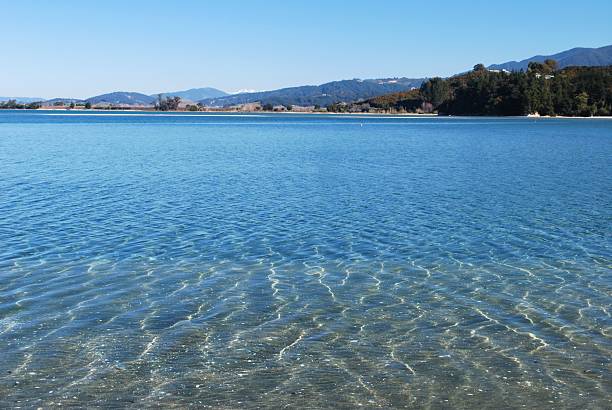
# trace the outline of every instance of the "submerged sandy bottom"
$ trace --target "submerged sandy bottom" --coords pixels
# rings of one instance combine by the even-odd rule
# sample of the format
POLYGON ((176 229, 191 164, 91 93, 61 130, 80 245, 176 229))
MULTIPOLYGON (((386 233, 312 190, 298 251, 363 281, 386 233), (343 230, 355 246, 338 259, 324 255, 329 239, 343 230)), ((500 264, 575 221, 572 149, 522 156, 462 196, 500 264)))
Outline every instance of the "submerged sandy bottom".
POLYGON ((444 120, 439 127, 425 119, 403 124, 354 124, 354 120, 274 119, 274 124, 250 126, 228 116, 209 120, 224 124, 156 123, 144 115, 138 123, 120 116, 90 122, 49 116, 0 118, 0 191, 0 349, 0 407, 172 407, 451 408, 606 408, 610 406, 611 308, 610 201, 611 124, 604 122, 505 120, 444 120))

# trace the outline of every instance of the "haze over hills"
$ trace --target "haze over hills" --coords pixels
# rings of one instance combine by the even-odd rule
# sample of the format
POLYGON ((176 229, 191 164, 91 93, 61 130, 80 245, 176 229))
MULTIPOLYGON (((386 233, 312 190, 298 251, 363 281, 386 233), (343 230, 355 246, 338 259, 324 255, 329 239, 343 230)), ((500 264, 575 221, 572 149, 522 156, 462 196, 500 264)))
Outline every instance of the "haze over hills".
MULTIPOLYGON (((146 106, 154 104, 157 99, 159 94, 146 95, 146 94, 135 92, 119 91, 95 96, 86 99, 68 98, 55 98, 46 100, 42 98, 30 98, 20 97, 16 98, 10 97, 0 97, 0 101, 7 101, 10 99, 14 99, 21 103, 37 102, 42 101, 47 104, 51 105, 55 103, 64 103, 64 104, 89 102, 93 105, 97 104, 146 106)), ((187 101, 196 101, 205 98, 220 97, 230 95, 223 91, 210 87, 204 88, 196 88, 188 90, 165 93, 161 93, 163 97, 167 97, 178 96, 187 101)))
MULTIPOLYGON (((166 93, 162 93, 162 97, 170 97, 177 96, 185 100, 196 101, 212 98, 222 97, 230 95, 222 90, 210 87, 204 87, 202 88, 194 88, 187 90, 170 92, 166 93)), ((150 96, 157 98, 158 94, 155 94, 150 96)))
POLYGON ((88 102, 93 105, 132 105, 134 106, 151 105, 155 102, 156 98, 145 94, 134 92, 127 92, 119 91, 91 97, 86 99, 68 98, 55 98, 46 100, 44 99, 32 100, 35 101, 42 101, 47 105, 52 105, 56 103, 70 104, 73 103, 77 104, 87 103, 88 102))
POLYGON ((323 106, 340 101, 354 101, 419 87, 425 79, 393 78, 385 79, 371 79, 363 80, 357 79, 336 81, 323 84, 292 87, 269 91, 239 94, 216 98, 200 100, 203 105, 210 106, 227 106, 257 102, 274 105, 279 104, 285 105, 289 104, 302 105, 318 105, 323 106))
POLYGON ((112 93, 104 94, 86 99, 85 101, 89 102, 92 104, 115 104, 119 105, 123 104, 134 105, 149 105, 153 104, 156 98, 145 94, 134 92, 114 92, 112 93))
MULTIPOLYGON (((86 102, 85 100, 73 98, 54 98, 52 99, 43 101, 47 104, 53 104, 57 102, 61 102, 65 104, 75 103, 75 104, 79 103, 83 103, 86 102)), ((36 100, 39 101, 41 100, 36 100)))
POLYGON ((31 97, 6 97, 0 96, 0 102, 8 101, 10 100, 14 100, 19 103, 26 103, 24 104, 35 102, 44 101, 44 99, 43 98, 31 97))
POLYGON ((564 68, 570 66, 603 66, 612 65, 612 45, 608 45, 600 48, 584 48, 578 47, 555 54, 546 56, 542 55, 533 56, 533 57, 519 61, 511 61, 499 64, 492 64, 487 68, 500 70, 505 69, 511 71, 527 70, 529 62, 543 62, 547 59, 551 59, 556 60, 558 64, 558 68, 564 68))
MULTIPOLYGON (((218 89, 210 87, 195 88, 186 90, 162 93, 162 96, 178 96, 186 102, 198 102, 211 107, 222 107, 257 102, 275 105, 316 105, 325 106, 338 102, 355 102, 389 94, 408 91, 413 88, 417 88, 427 79, 421 78, 401 78, 368 79, 364 80, 357 79, 336 81, 318 85, 297 86, 268 91, 250 92, 230 94, 218 89)), ((612 45, 596 48, 575 48, 551 55, 539 55, 523 60, 489 65, 489 69, 504 69, 512 71, 526 70, 530 61, 541 62, 549 58, 556 60, 560 69, 570 66, 603 66, 612 65, 612 45)), ((84 99, 66 98, 56 98, 48 100, 30 97, 0 97, 0 101, 15 100, 19 103, 29 103, 41 101, 48 105, 63 102, 64 104, 89 102, 94 105, 153 106, 159 94, 148 95, 136 92, 113 92, 84 99)))

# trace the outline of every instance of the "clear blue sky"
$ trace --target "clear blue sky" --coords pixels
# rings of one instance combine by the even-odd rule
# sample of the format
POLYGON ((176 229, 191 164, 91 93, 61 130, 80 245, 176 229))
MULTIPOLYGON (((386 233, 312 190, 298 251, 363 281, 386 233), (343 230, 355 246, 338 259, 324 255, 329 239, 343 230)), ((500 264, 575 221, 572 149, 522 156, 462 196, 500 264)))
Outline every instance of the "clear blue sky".
POLYGON ((578 46, 595 47, 612 44, 612 1, 410 1, 261 1, 54 1, 0 0, 2 36, 0 43, 0 96, 85 97, 117 90, 150 93, 206 86, 232 91, 243 89, 272 89, 286 86, 321 83, 339 79, 405 76, 416 77, 453 74, 467 69, 479 62, 488 64, 552 53, 578 46))

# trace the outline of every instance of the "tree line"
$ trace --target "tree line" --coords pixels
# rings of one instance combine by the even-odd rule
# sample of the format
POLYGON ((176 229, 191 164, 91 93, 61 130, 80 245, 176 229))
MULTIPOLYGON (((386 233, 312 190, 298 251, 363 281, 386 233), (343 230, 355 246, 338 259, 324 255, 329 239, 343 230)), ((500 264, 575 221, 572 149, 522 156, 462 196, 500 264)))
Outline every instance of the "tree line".
POLYGON ((10 99, 10 100, 0 102, 0 109, 36 109, 41 108, 42 104, 41 102, 19 103, 15 100, 14 99, 10 99))
POLYGON ((558 71, 555 60, 547 60, 543 63, 531 62, 527 71, 512 72, 501 70, 488 70, 481 64, 477 64, 472 71, 445 79, 437 77, 428 80, 418 89, 373 98, 360 103, 339 105, 335 104, 327 108, 331 111, 344 110, 350 111, 435 112, 445 115, 470 115, 519 116, 529 114, 575 116, 599 116, 612 115, 612 66, 604 67, 568 67, 558 71))
MULTIPOLYGON (((39 109, 43 106, 43 102, 39 101, 26 103, 20 103, 13 99, 8 100, 0 102, 0 109, 39 109)), ((76 103, 71 101, 68 105, 63 101, 55 101, 53 104, 54 107, 64 107, 66 106, 72 109, 77 108, 91 109, 92 107, 91 103, 87 101, 83 103, 81 102, 76 103)))

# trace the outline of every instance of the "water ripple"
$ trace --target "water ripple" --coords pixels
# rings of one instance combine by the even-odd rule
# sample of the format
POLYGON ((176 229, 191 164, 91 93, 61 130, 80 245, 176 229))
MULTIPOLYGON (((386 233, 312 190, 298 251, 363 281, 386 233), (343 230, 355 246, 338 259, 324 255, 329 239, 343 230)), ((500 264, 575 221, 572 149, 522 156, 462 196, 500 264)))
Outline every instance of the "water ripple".
POLYGON ((386 119, 359 118, 367 126, 355 127, 350 118, 219 117, 83 117, 0 113, 0 285, 0 407, 135 407, 263 407, 388 408, 393 407, 462 408, 515 407, 570 408, 607 408, 611 407, 612 308, 612 257, 610 251, 612 126, 609 121, 412 119, 390 122, 386 119))

